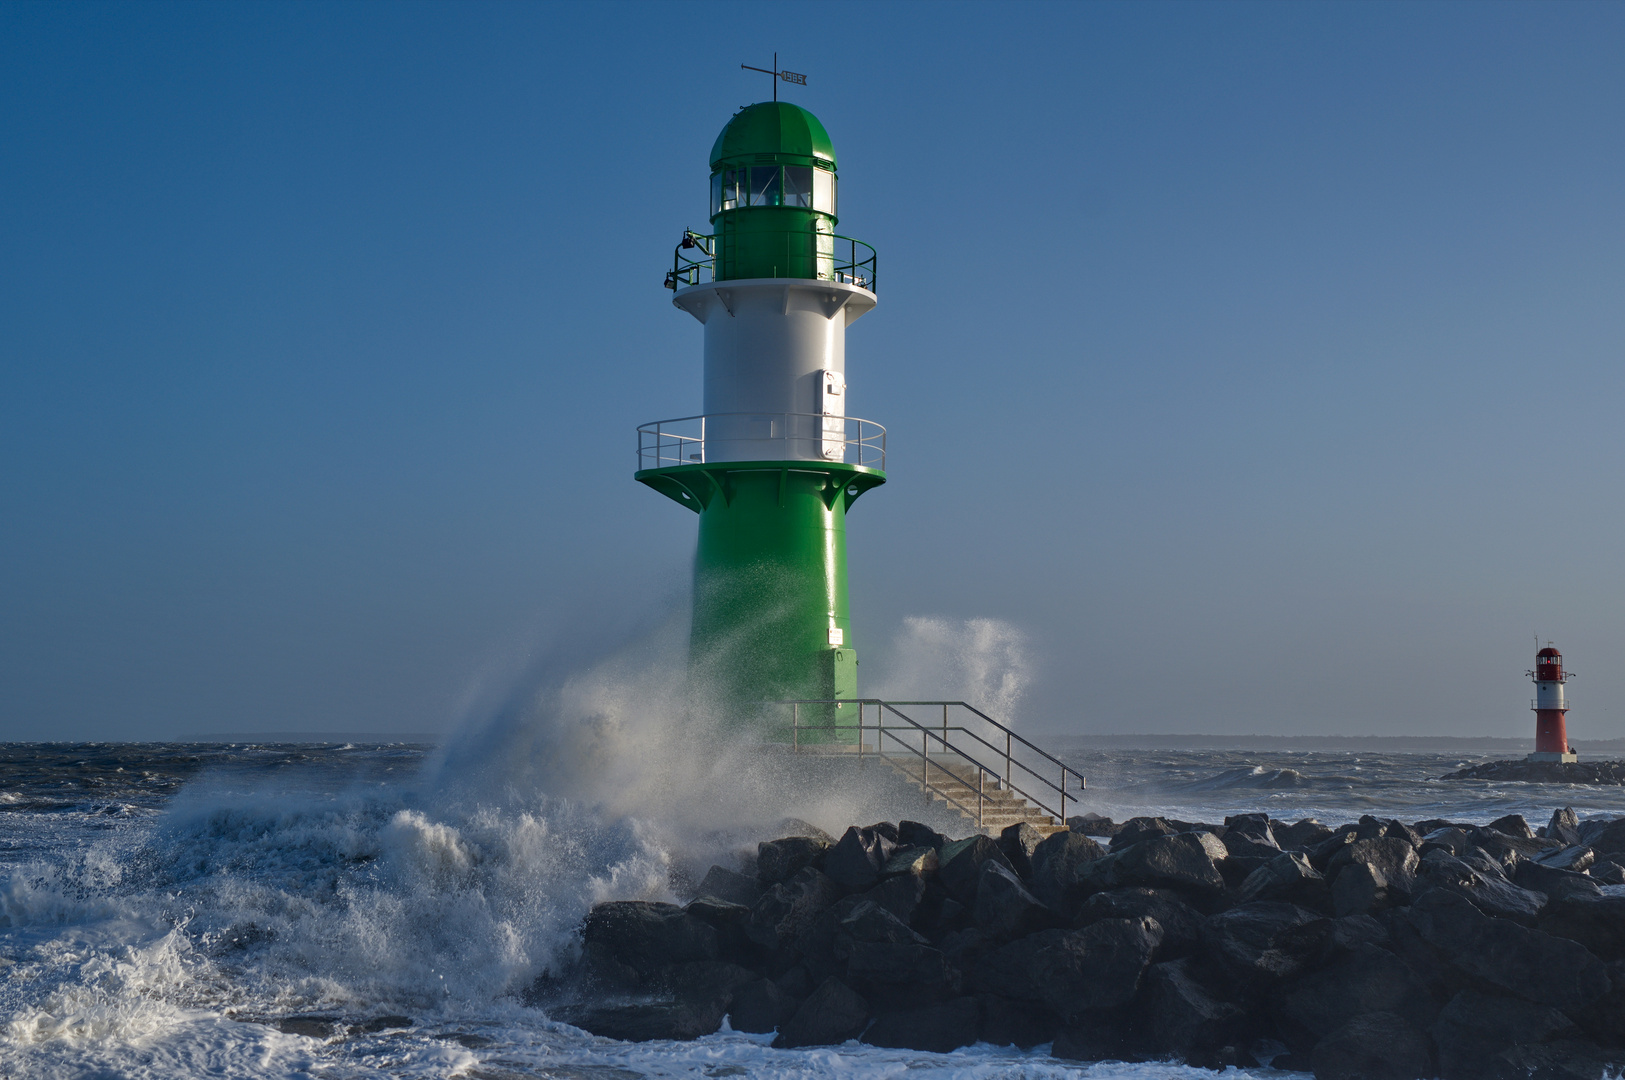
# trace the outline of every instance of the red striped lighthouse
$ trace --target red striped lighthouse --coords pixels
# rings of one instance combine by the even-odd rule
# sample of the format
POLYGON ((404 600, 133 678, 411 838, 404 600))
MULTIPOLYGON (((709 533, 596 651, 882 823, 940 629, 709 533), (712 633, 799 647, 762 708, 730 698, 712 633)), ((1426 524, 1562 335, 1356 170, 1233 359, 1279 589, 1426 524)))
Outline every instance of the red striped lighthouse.
POLYGON ((1578 758, 1567 742, 1565 715, 1568 710, 1565 695, 1565 683, 1572 675, 1564 671, 1561 653, 1549 644, 1537 652, 1535 669, 1525 673, 1535 681, 1537 695, 1531 706, 1536 713, 1536 748, 1527 760, 1550 762, 1575 762, 1578 758))

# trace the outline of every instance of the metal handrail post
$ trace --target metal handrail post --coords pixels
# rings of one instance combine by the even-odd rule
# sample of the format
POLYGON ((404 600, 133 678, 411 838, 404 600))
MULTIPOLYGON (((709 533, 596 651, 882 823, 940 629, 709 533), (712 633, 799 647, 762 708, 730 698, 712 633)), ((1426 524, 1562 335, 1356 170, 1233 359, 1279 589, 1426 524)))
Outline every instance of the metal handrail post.
POLYGON ((922 787, 925 799, 925 803, 928 807, 932 798, 928 780, 929 760, 927 749, 926 733, 923 728, 921 732, 922 738, 921 746, 922 760, 922 787))
POLYGON ((1011 763, 1012 750, 1011 733, 1006 730, 1006 749, 1005 753, 1006 761, 1006 771, 1005 775, 1009 778, 1012 774, 1011 763))
POLYGON ((799 752, 798 704, 792 702, 792 744, 793 752, 799 752))
POLYGON ((985 814, 984 807, 984 794, 985 770, 978 767, 978 827, 983 827, 985 814))

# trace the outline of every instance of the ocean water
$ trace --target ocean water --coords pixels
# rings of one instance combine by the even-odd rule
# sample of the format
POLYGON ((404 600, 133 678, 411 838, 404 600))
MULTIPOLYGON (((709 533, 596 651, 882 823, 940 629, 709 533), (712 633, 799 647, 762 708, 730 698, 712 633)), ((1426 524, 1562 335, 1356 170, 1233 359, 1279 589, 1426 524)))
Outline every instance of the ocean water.
MULTIPOLYGON (((0 1075, 11 1077, 475 1078, 798 1077, 1011 1077, 1176 1078, 1214 1074, 1164 1063, 1065 1063, 1036 1051, 980 1046, 942 1055, 849 1046, 776 1052, 766 1037, 724 1032, 692 1043, 622 1044, 589 1036, 523 1004, 516 993, 574 948, 574 929, 592 903, 609 898, 670 898, 670 883, 772 831, 732 808, 718 825, 714 795, 622 766, 600 730, 562 755, 557 742, 486 744, 480 753, 502 759, 496 772, 423 745, 0 744, 0 1075), (327 1038, 282 1031, 284 1020, 317 1017, 337 1024, 327 1038), (578 761, 598 762, 592 783, 580 782, 578 761)), ((1572 805, 1583 815, 1625 813, 1625 790, 1435 780, 1470 759, 1444 754, 1096 750, 1062 744, 1063 754, 1092 780, 1082 808, 1122 818, 1146 812, 1213 821, 1243 810, 1336 823, 1364 814, 1484 822, 1512 811, 1541 823, 1555 806, 1572 805)), ((738 780, 737 763, 711 761, 712 776, 738 780)), ((841 827, 838 801, 823 808, 825 827, 841 827)), ((1235 1077, 1288 1076, 1257 1068, 1230 1072, 1235 1077)))

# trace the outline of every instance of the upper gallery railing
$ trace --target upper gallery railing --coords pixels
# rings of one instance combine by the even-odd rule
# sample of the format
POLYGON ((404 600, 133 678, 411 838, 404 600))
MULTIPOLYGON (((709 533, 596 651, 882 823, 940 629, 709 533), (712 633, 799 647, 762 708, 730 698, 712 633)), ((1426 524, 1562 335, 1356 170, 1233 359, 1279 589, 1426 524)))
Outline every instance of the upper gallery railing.
POLYGON ((797 413, 727 413, 685 417, 648 423, 638 427, 639 470, 730 460, 788 460, 833 461, 885 470, 886 429, 880 424, 860 418, 797 413))
MULTIPOLYGON (((829 241, 829 251, 819 250, 816 256, 817 280, 829 280, 860 287, 872 292, 876 291, 877 255, 872 246, 849 237, 825 233, 807 233, 811 241, 829 241)), ((714 282, 716 269, 715 236, 686 231, 675 250, 673 269, 666 275, 665 286, 673 290, 689 286, 714 282)))

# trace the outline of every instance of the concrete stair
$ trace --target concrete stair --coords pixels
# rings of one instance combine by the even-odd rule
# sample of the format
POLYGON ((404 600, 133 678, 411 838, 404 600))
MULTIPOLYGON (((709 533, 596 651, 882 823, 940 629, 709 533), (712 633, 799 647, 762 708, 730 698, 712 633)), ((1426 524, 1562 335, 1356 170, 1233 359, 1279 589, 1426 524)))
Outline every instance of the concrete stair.
POLYGON ((945 808, 960 815, 989 834, 995 835, 1012 825, 1024 822, 1046 836, 1065 829, 1066 825, 1034 806, 1018 793, 987 781, 978 792, 978 768, 962 759, 933 756, 927 765, 919 758, 890 757, 885 759, 892 769, 931 799, 945 804, 945 808))

